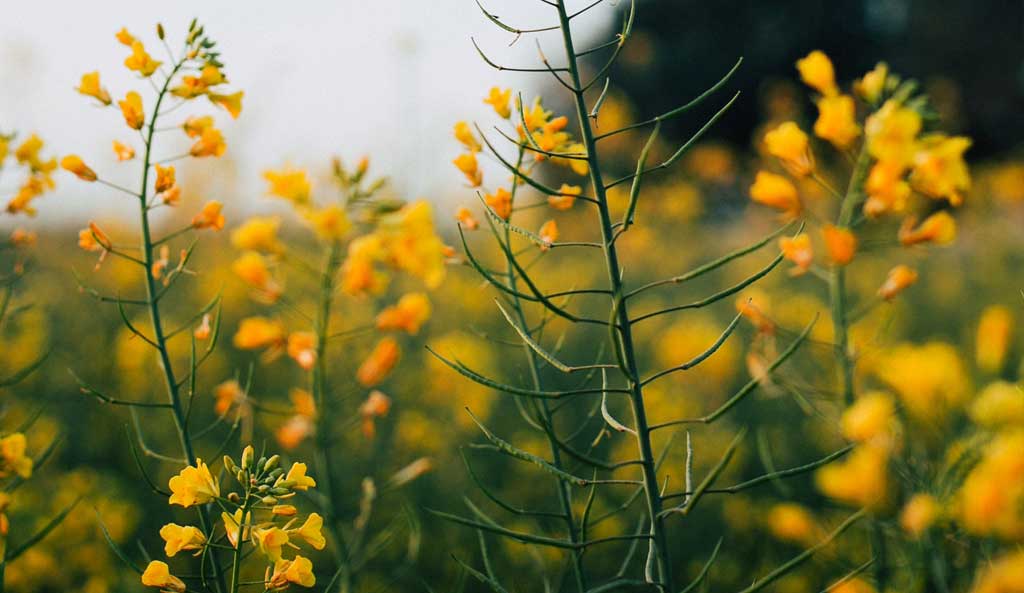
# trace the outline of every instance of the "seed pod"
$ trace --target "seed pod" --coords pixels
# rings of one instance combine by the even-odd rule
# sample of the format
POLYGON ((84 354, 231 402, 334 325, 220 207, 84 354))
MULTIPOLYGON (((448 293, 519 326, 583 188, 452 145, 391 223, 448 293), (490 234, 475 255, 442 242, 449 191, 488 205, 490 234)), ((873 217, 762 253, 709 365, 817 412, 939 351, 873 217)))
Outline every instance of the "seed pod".
POLYGON ((276 487, 270 489, 270 494, 278 496, 289 494, 289 490, 286 488, 276 487))
POLYGON ((161 23, 157 23, 156 27, 157 33, 157 35, 160 40, 164 40, 165 38, 165 32, 163 27, 161 23))

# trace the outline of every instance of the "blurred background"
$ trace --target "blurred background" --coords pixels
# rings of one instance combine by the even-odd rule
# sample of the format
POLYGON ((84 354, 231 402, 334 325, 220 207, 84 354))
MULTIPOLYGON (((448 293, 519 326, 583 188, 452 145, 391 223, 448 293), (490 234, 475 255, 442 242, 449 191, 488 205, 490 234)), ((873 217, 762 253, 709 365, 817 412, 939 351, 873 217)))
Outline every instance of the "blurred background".
MULTIPOLYGON (((627 264, 636 280, 680 272, 775 229, 771 214, 750 206, 747 191, 761 158, 755 141, 766 122, 785 117, 811 122, 814 108, 792 64, 814 48, 828 52, 844 85, 883 60, 895 71, 919 80, 941 113, 943 129, 974 138, 968 156, 976 182, 961 212, 959 243, 926 259, 918 252, 898 256, 920 267, 922 279, 906 300, 881 311, 864 342, 880 354, 901 341, 949 343, 962 361, 965 380, 977 389, 994 378, 1018 379, 1021 348, 1015 342, 999 370, 979 370, 973 365, 977 321, 988 305, 1003 304, 1018 313, 1024 256, 1024 2, 877 0, 763 2, 640 0, 633 38, 612 73, 611 93, 598 124, 606 129, 647 118, 687 101, 718 80, 741 55, 745 64, 727 88, 743 91, 740 100, 678 167, 652 181, 640 217, 647 226, 625 244, 627 264)), ((449 245, 457 242, 452 215, 457 205, 477 203, 450 162, 461 150, 450 134, 455 120, 478 121, 485 129, 496 120, 481 99, 493 84, 546 98, 547 107, 565 113, 565 96, 545 75, 497 72, 483 63, 470 42, 471 35, 494 60, 513 66, 536 66, 534 41, 496 29, 470 0, 379 2, 228 3, 188 1, 160 4, 103 0, 86 3, 38 2, 4 6, 0 40, 0 132, 38 133, 47 143, 46 154, 80 153, 101 173, 115 169, 109 142, 124 130, 118 113, 93 109, 74 89, 82 73, 97 69, 115 96, 133 85, 114 35, 123 25, 140 36, 160 20, 175 40, 196 15, 220 44, 231 84, 245 91, 243 115, 236 121, 218 117, 229 147, 225 158, 180 163, 184 218, 208 198, 224 201, 230 226, 252 212, 285 212, 267 196, 262 170, 287 164, 310 168, 315 194, 330 195, 330 157, 351 162, 370 154, 374 174, 389 176, 392 196, 432 202, 438 231, 449 245)), ((94 258, 76 249, 77 230, 93 219, 116 231, 131 223, 136 208, 96 184, 82 184, 61 173, 56 191, 40 198, 37 218, 5 217, 2 228, 24 227, 40 233, 20 303, 30 306, 4 329, 0 367, 14 371, 49 349, 45 365, 20 385, 5 389, 12 418, 27 418, 44 402, 44 426, 32 448, 61 433, 64 442, 37 485, 39 521, 78 492, 87 492, 115 538, 134 550, 137 541, 155 551, 166 502, 146 489, 124 441, 129 415, 81 395, 68 369, 127 394, 156 398, 151 361, 121 327, 118 314, 79 292, 75 274, 112 293, 129 272, 112 262, 93 275, 94 258)), ((468 405, 502 435, 540 446, 510 402, 451 373, 423 352, 424 343, 459 355, 472 366, 521 379, 521 369, 504 369, 505 349, 480 338, 506 329, 494 317, 492 298, 469 269, 454 267, 432 296, 436 313, 421 334, 405 343, 401 370, 381 386, 396 402, 373 442, 351 435, 351 503, 358 506, 360 475, 395 470, 426 454, 436 468, 402 493, 411 508, 459 509, 459 498, 472 489, 457 449, 479 435, 463 410, 468 405)), ((810 478, 772 489, 767 499, 728 498, 708 506, 679 541, 694 571, 719 533, 729 531, 732 547, 717 572, 721 586, 744 586, 752 576, 740 570, 751 557, 759 573, 793 554, 799 544, 780 545, 760 518, 776 499, 796 498, 826 516, 837 511, 814 493, 810 478)), ((99 535, 95 513, 75 513, 63 532, 7 570, 13 591, 120 591, 133 586, 99 535)), ((701 435, 709 450, 720 451, 740 423, 759 429, 778 466, 799 465, 811 453, 785 437, 795 414, 821 454, 836 449, 838 440, 819 432, 803 404, 777 391, 763 394, 729 424, 701 435)), ((670 417, 679 413, 673 393, 686 393, 685 411, 705 409, 746 382, 754 331, 748 329, 711 363, 651 394, 652 406, 670 417)), ((229 269, 235 254, 224 234, 203 238, 196 291, 180 308, 193 310, 223 289, 227 336, 241 318, 261 311, 229 269)), ((256 391, 271 401, 284 402, 301 375, 287 359, 263 365, 256 354, 234 350, 227 339, 205 373, 206 421, 213 417, 212 387, 254 366, 256 391)), ((726 303, 642 335, 651 362, 671 364, 713 339, 736 312, 726 303)), ((427 540, 414 575, 401 590, 421 590, 420 583, 451 583, 457 570, 448 553, 474 561, 474 534, 423 516, 427 540)), ((796 328, 825 308, 821 295, 796 286, 778 271, 763 286, 781 323, 796 328)), ((543 503, 550 494, 531 486, 521 467, 502 461, 478 469, 512 500, 543 503)), ((624 0, 610 0, 578 21, 580 46, 597 45, 614 33, 624 0)), ((490 0, 487 8, 518 28, 550 25, 550 8, 538 1, 490 0)), ((778 592, 814 593, 845 567, 831 554, 802 575, 779 582, 778 592)), ((725 100, 726 92, 666 128, 665 146, 679 145, 725 100)), ((601 282, 601 267, 582 261, 545 269, 562 284, 601 282)), ((643 137, 625 136, 608 149, 609 171, 629 172, 643 137)), ((865 258, 860 288, 870 294, 894 259, 881 248, 865 258)), ((759 259, 686 290, 689 298, 715 291, 764 265, 759 259)), ((764 457, 750 452, 734 463, 726 482, 759 473, 764 457)), ((507 575, 525 575, 539 560, 509 545, 507 575)), ((351 374, 373 344, 367 340, 338 358, 338 372, 351 374)), ((391 577, 385 563, 368 573, 361 592, 388 587, 391 577)), ((796 369, 829 378, 821 368, 825 352, 812 349, 796 369)), ((592 352, 584 334, 565 344, 567 359, 582 360, 592 352)), ((566 238, 592 231, 582 216, 558 219, 566 238)), ((539 35, 545 53, 557 63, 557 37, 539 35)), ((355 325, 368 313, 356 303, 341 315, 355 325)), ((256 426, 269 439, 281 419, 269 417, 256 426)), ((812 401, 828 410, 828 389, 820 386, 812 401)), ((715 462, 711 453, 697 458, 698 475, 715 462)), ((151 436, 156 445, 174 442, 169 431, 151 436)), ((154 461, 152 471, 164 481, 169 470, 154 461)), ((4 201, 14 179, 0 176, 4 201)), ((491 179, 504 175, 491 163, 484 164, 491 179)), ((825 321, 815 339, 830 340, 825 321)))

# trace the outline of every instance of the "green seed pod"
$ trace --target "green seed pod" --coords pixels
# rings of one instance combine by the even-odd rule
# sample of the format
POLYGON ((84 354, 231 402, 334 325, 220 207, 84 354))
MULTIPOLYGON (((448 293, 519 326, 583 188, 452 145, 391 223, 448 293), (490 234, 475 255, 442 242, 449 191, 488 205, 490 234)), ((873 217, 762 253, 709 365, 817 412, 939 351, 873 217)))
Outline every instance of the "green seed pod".
POLYGON ((164 40, 165 38, 165 32, 163 27, 161 23, 157 23, 156 27, 157 33, 157 35, 160 40, 164 40))
POLYGON ((277 496, 285 495, 289 493, 289 490, 286 488, 276 487, 270 489, 270 494, 277 496))
POLYGON ((261 473, 264 471, 267 460, 265 457, 260 457, 256 464, 256 472, 261 473))

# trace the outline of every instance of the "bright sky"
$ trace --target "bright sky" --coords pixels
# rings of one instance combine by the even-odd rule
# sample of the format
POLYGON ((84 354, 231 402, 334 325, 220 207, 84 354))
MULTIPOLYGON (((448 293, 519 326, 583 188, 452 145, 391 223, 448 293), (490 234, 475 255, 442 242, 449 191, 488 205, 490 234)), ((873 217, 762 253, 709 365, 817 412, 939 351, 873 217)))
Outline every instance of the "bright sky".
MULTIPOLYGON (((451 123, 459 119, 487 121, 488 114, 480 99, 491 84, 531 90, 547 75, 497 72, 482 62, 469 42, 471 34, 492 57, 510 65, 536 65, 536 45, 528 38, 508 48, 513 36, 492 26, 472 0, 295 0, 287 4, 276 0, 146 2, 118 0, 75 2, 40 0, 17 3, 0 23, 0 131, 38 132, 56 154, 79 153, 103 176, 135 186, 134 171, 114 162, 110 147, 112 139, 130 140, 139 149, 138 136, 125 127, 117 109, 99 110, 73 90, 83 72, 97 70, 116 101, 134 87, 150 102, 153 95, 146 82, 135 79, 121 66, 128 50, 113 38, 122 25, 144 40, 154 59, 167 58, 153 33, 155 20, 162 22, 175 49, 192 17, 197 15, 218 44, 232 85, 245 91, 243 116, 234 122, 222 111, 216 113, 228 143, 228 160, 179 165, 179 178, 198 175, 211 178, 206 198, 260 204, 265 189, 259 175, 263 168, 288 162, 324 172, 332 154, 353 161, 365 152, 372 155, 378 172, 389 173, 402 196, 438 199, 459 189, 458 177, 447 164, 458 150, 450 136, 451 123)), ((39 202, 41 221, 66 221, 68 216, 107 216, 125 208, 125 202, 95 184, 87 186, 61 173, 61 193, 48 195, 39 202)), ((488 0, 485 6, 514 26, 525 28, 554 24, 553 9, 540 1, 488 0)), ((575 21, 584 43, 612 17, 614 0, 575 21)), ((182 134, 166 133, 166 156, 184 151, 182 134)), ((560 55, 557 36, 540 37, 551 59, 560 55)), ((0 179, 4 202, 9 197, 13 178, 0 179)), ((591 0, 568 0, 570 11, 585 6, 591 0)), ((167 118, 170 125, 183 118, 184 110, 167 118)))

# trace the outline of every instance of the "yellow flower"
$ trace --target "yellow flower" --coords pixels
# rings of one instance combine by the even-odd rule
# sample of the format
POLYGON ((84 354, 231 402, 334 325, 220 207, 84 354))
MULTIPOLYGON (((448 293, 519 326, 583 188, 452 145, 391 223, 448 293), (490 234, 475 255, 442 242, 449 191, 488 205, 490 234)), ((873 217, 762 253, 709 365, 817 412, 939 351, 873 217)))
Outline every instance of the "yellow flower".
POLYGON ((94 252, 112 248, 112 244, 106 234, 94 222, 90 222, 88 228, 79 231, 79 239, 78 246, 84 250, 94 252))
POLYGON ((981 461, 971 470, 964 481, 958 494, 960 518, 966 531, 981 536, 996 536, 1012 541, 1024 538, 1024 454, 1024 430, 1018 429, 1000 434, 985 447, 981 461))
POLYGON ((104 105, 110 105, 112 101, 110 96, 106 89, 101 86, 99 72, 95 71, 82 75, 80 85, 76 90, 83 95, 90 96, 96 99, 104 105))
POLYGON ((890 161, 878 161, 871 168, 865 183, 865 190, 868 195, 863 208, 865 215, 874 218, 888 212, 902 212, 911 193, 910 185, 903 178, 905 169, 901 164, 890 161))
POLYGON ((819 114, 813 128, 814 132, 818 137, 828 141, 840 149, 847 149, 860 134, 860 128, 856 121, 856 111, 853 98, 848 95, 840 94, 821 98, 817 102, 819 114))
POLYGON ((0 458, 2 458, 2 465, 0 465, 0 476, 4 477, 15 474, 23 478, 29 478, 32 474, 34 462, 30 457, 26 456, 27 442, 24 434, 19 432, 11 434, 0 439, 0 458))
POLYGON ((467 151, 474 152, 480 152, 481 146, 475 137, 469 125, 464 121, 458 121, 454 127, 454 137, 465 147, 467 151))
POLYGON ((134 36, 128 32, 126 28, 122 27, 122 28, 116 35, 116 39, 122 44, 130 47, 136 40, 134 36))
POLYGON ((888 65, 884 62, 880 62, 872 70, 868 72, 859 80, 854 83, 854 91, 863 99, 869 103, 876 103, 883 92, 888 74, 888 65))
POLYGON ((768 513, 768 525, 774 537, 783 541, 798 543, 805 543, 814 541, 817 530, 816 522, 810 512, 803 506, 792 503, 781 503, 773 506, 768 513))
POLYGON ((21 228, 17 228, 10 234, 10 240, 11 244, 17 247, 26 247, 36 244, 37 236, 35 232, 31 232, 21 228))
POLYGON ((182 127, 188 137, 192 138, 201 137, 204 130, 213 127, 214 121, 211 116, 191 116, 187 118, 182 127))
POLYGON ((61 167, 77 176, 81 180, 89 182, 96 181, 97 177, 96 173, 90 168, 85 163, 78 155, 67 155, 61 161, 61 167))
POLYGON ((939 134, 932 134, 921 139, 920 148, 913 158, 913 166, 910 176, 911 185, 918 191, 933 198, 946 199, 955 207, 963 202, 963 192, 970 188, 970 177, 967 166, 963 159, 963 154, 971 146, 971 139, 962 136, 950 137, 939 134))
POLYGON ((285 330, 283 324, 278 321, 259 316, 243 318, 234 337, 234 346, 243 350, 254 350, 283 344, 285 340, 285 330))
POLYGON ((268 191, 270 195, 283 198, 291 202, 295 205, 307 205, 310 201, 311 185, 305 170, 285 168, 277 171, 271 170, 264 171, 263 177, 269 184, 268 191))
POLYGON ((159 532, 161 538, 165 540, 165 552, 168 557, 174 557, 179 551, 186 550, 202 550, 206 542, 206 537, 199 529, 193 526, 181 526, 174 523, 170 523, 163 526, 159 532))
POLYGON ((369 356, 365 359, 357 370, 356 377, 360 384, 366 387, 375 386, 385 379, 397 363, 401 353, 399 345, 393 338, 385 337, 379 341, 369 356))
POLYGON ((474 217, 469 209, 461 206, 457 211, 455 217, 460 225, 467 230, 476 230, 479 226, 479 222, 474 217))
POLYGON ((269 560, 275 562, 281 559, 282 547, 289 543, 289 536, 285 531, 275 526, 276 527, 262 528, 257 527, 253 528, 252 533, 253 540, 260 552, 264 554, 269 560))
POLYGON ((220 131, 212 127, 208 127, 203 129, 198 139, 190 148, 189 153, 195 157, 204 157, 209 156, 220 157, 226 150, 226 145, 220 131))
POLYGON ((493 210, 496 215, 505 220, 509 219, 511 215, 513 207, 512 194, 503 187, 499 187, 493 194, 485 194, 484 198, 487 205, 493 210))
POLYGON ((283 251, 283 247, 276 236, 281 222, 277 217, 252 217, 241 226, 235 229, 231 235, 231 242, 237 249, 275 254, 283 251))
POLYGON ((828 593, 877 593, 876 588, 866 581, 858 577, 854 577, 837 584, 828 589, 828 593))
POLYGON ((460 155, 451 162, 465 175, 471 187, 479 187, 482 183, 482 173, 479 169, 475 152, 467 152, 460 155))
POLYGON ((431 314, 431 304, 426 294, 417 292, 403 295, 396 304, 383 309, 376 317, 376 326, 378 330, 385 331, 400 330, 412 335, 417 334, 423 323, 428 320, 431 314))
POLYGON ((876 293, 887 302, 891 300, 905 289, 915 283, 918 278, 918 273, 910 267, 901 264, 896 266, 889 271, 885 281, 876 293))
POLYGON ((910 164, 916 148, 916 138, 922 127, 922 117, 914 110, 904 107, 894 100, 890 99, 877 111, 868 117, 865 124, 865 132, 868 152, 873 157, 881 161, 886 161, 898 166, 904 166, 910 164))
POLYGON ((498 87, 492 87, 489 91, 488 96, 484 98, 483 102, 491 106, 500 117, 507 119, 510 117, 511 113, 510 107, 511 89, 507 88, 503 90, 498 87))
POLYGON ((316 550, 322 550, 326 544, 326 540, 322 534, 323 518, 315 512, 310 514, 302 526, 289 532, 297 535, 305 541, 316 550))
POLYGON ((780 163, 792 174, 796 176, 806 176, 814 170, 814 159, 809 144, 809 139, 796 123, 788 121, 767 132, 764 138, 765 146, 769 154, 779 159, 780 163))
POLYGON ((187 466, 177 475, 170 478, 169 485, 172 493, 169 499, 169 504, 176 504, 186 507, 210 502, 220 495, 220 491, 218 482, 202 459, 196 459, 196 466, 187 466))
POLYGON ((337 204, 331 204, 321 208, 310 209, 303 214, 316 234, 322 239, 328 241, 336 241, 341 239, 350 231, 352 226, 347 213, 343 207, 337 204))
POLYGON ((271 302, 275 301, 280 297, 282 290, 280 286, 273 278, 264 258, 260 253, 253 251, 246 251, 232 265, 233 272, 249 285, 258 290, 271 302))
POLYGON ((129 91, 124 100, 117 102, 122 111, 123 116, 127 125, 131 128, 139 130, 143 127, 145 116, 141 95, 134 91, 129 91))
POLYGON ((841 502, 855 506, 877 509, 885 505, 888 493, 888 455, 884 448, 867 444, 859 446, 844 459, 827 465, 817 471, 815 478, 818 489, 826 495, 841 502))
POLYGON ((555 196, 548 196, 547 201, 550 207, 556 210, 563 211, 569 210, 574 206, 577 196, 582 195, 582 187, 568 184, 562 184, 559 189, 559 195, 555 196))
POLYGON ((830 224, 825 224, 822 229, 822 232, 827 252, 830 259, 835 266, 844 266, 850 263, 856 254, 858 243, 856 236, 847 228, 836 227, 830 224))
POLYGON ((919 493, 912 496, 906 504, 900 514, 900 526, 915 539, 919 538, 938 518, 940 511, 939 502, 932 496, 927 494, 919 493))
POLYGON ((559 234, 559 230, 556 221, 552 219, 544 222, 538 231, 538 235, 545 244, 541 246, 541 250, 548 250, 552 244, 557 241, 559 234))
POLYGON ((349 245, 348 256, 342 266, 342 288, 347 294, 354 295, 377 294, 385 288, 388 280, 387 276, 375 269, 375 262, 383 258, 384 254, 383 241, 380 235, 375 232, 352 240, 349 245))
POLYGON ((118 161, 124 161, 131 160, 135 155, 135 150, 129 145, 120 142, 114 139, 113 144, 113 150, 118 161))
POLYGON ((307 467, 305 463, 293 463, 291 467, 284 478, 285 481, 292 483, 290 489, 297 491, 304 491, 309 488, 316 487, 316 481, 311 477, 306 475, 307 467))
POLYGON ((316 346, 316 336, 310 332, 292 332, 287 339, 286 351, 289 357, 296 361, 300 367, 306 370, 312 369, 317 357, 316 346))
POLYGON ((915 227, 916 217, 909 217, 905 219, 899 230, 898 237, 901 243, 906 246, 924 243, 930 243, 938 245, 946 245, 951 243, 955 240, 957 233, 956 223, 952 216, 946 211, 939 211, 926 218, 920 225, 915 227))
POLYGON ((168 565, 161 561, 151 561, 141 576, 141 581, 143 585, 159 589, 163 592, 184 593, 186 590, 186 585, 182 580, 170 574, 168 565))
POLYGON ((784 257, 795 264, 796 266, 791 273, 798 275, 807 271, 813 263, 813 251, 808 233, 801 233, 793 237, 782 237, 779 241, 779 245, 784 257))
POLYGON ((144 77, 150 77, 162 63, 153 59, 146 51, 144 46, 139 40, 133 40, 130 45, 132 53, 129 57, 125 59, 124 65, 130 70, 138 72, 144 77))
POLYGON ((982 569, 970 593, 1021 593, 1022 589, 1021 585, 1024 581, 1024 549, 1005 553, 993 561, 989 561, 982 569))
POLYGON ((404 206, 397 211, 380 218, 377 234, 387 262, 392 266, 420 279, 429 288, 435 288, 440 285, 446 275, 445 260, 445 245, 435 232, 431 204, 424 200, 418 200, 404 206))
POLYGON ((312 564, 310 560, 297 554, 292 560, 286 560, 282 559, 275 562, 274 571, 268 584, 269 589, 282 589, 293 583, 307 588, 315 585, 316 581, 315 576, 312 571, 312 564))
POLYGON ((219 384, 214 388, 215 410, 218 416, 224 416, 235 406, 239 406, 245 402, 246 395, 237 380, 230 380, 219 384))
POLYGON ((243 517, 243 509, 239 508, 232 515, 222 511, 221 516, 227 538, 232 547, 237 547, 239 539, 239 532, 242 531, 242 540, 248 540, 250 533, 250 523, 242 525, 243 517))
POLYGON ((749 195, 753 201, 770 207, 780 211, 788 218, 796 218, 802 210, 802 205, 796 188, 790 180, 783 176, 765 171, 757 171, 754 182, 749 189, 749 195))
POLYGON ((1007 307, 1000 305, 991 305, 984 310, 979 321, 976 337, 976 360, 979 368, 987 372, 994 373, 1000 371, 1005 364, 1011 347, 1014 322, 1013 314, 1007 307))
POLYGON ((362 418, 362 430, 363 434, 366 438, 371 439, 375 436, 375 420, 387 415, 391 407, 391 399, 382 392, 378 390, 372 390, 366 400, 359 407, 359 413, 362 418))
POLYGON ((237 119, 242 109, 242 105, 243 91, 239 91, 229 95, 225 95, 213 93, 208 93, 208 99, 213 103, 227 110, 233 119, 237 119))
POLYGON ((279 504, 272 507, 271 511, 273 515, 278 516, 290 517, 296 515, 298 511, 296 507, 292 505, 285 505, 279 504))
POLYGON ((1024 427, 1024 393, 1019 386, 1003 381, 996 381, 986 386, 971 404, 969 414, 972 420, 979 425, 989 428, 995 428, 1011 426, 1024 427))
POLYGON ((215 230, 221 230, 225 224, 225 218, 222 213, 223 205, 218 201, 208 201, 202 208, 192 219, 192 226, 197 229, 204 229, 209 228, 215 230))
POLYGON ((877 441, 883 444, 891 434, 893 424, 895 420, 895 408, 893 400, 889 395, 881 392, 871 392, 862 396, 843 413, 840 422, 842 433, 847 439, 858 442, 877 441))
POLYGON ((833 65, 829 58, 821 50, 815 50, 796 62, 796 66, 804 83, 826 96, 836 95, 837 90, 833 65))
POLYGON ((158 164, 155 167, 156 174, 155 189, 155 193, 162 193, 172 188, 176 182, 175 170, 173 166, 164 167, 158 164))
POLYGON ((945 413, 965 404, 970 394, 970 388, 967 372, 956 348, 946 343, 935 341, 919 345, 903 343, 883 352, 875 364, 874 373, 883 382, 887 384, 896 392, 908 414, 919 421, 932 421, 944 419, 945 413))

